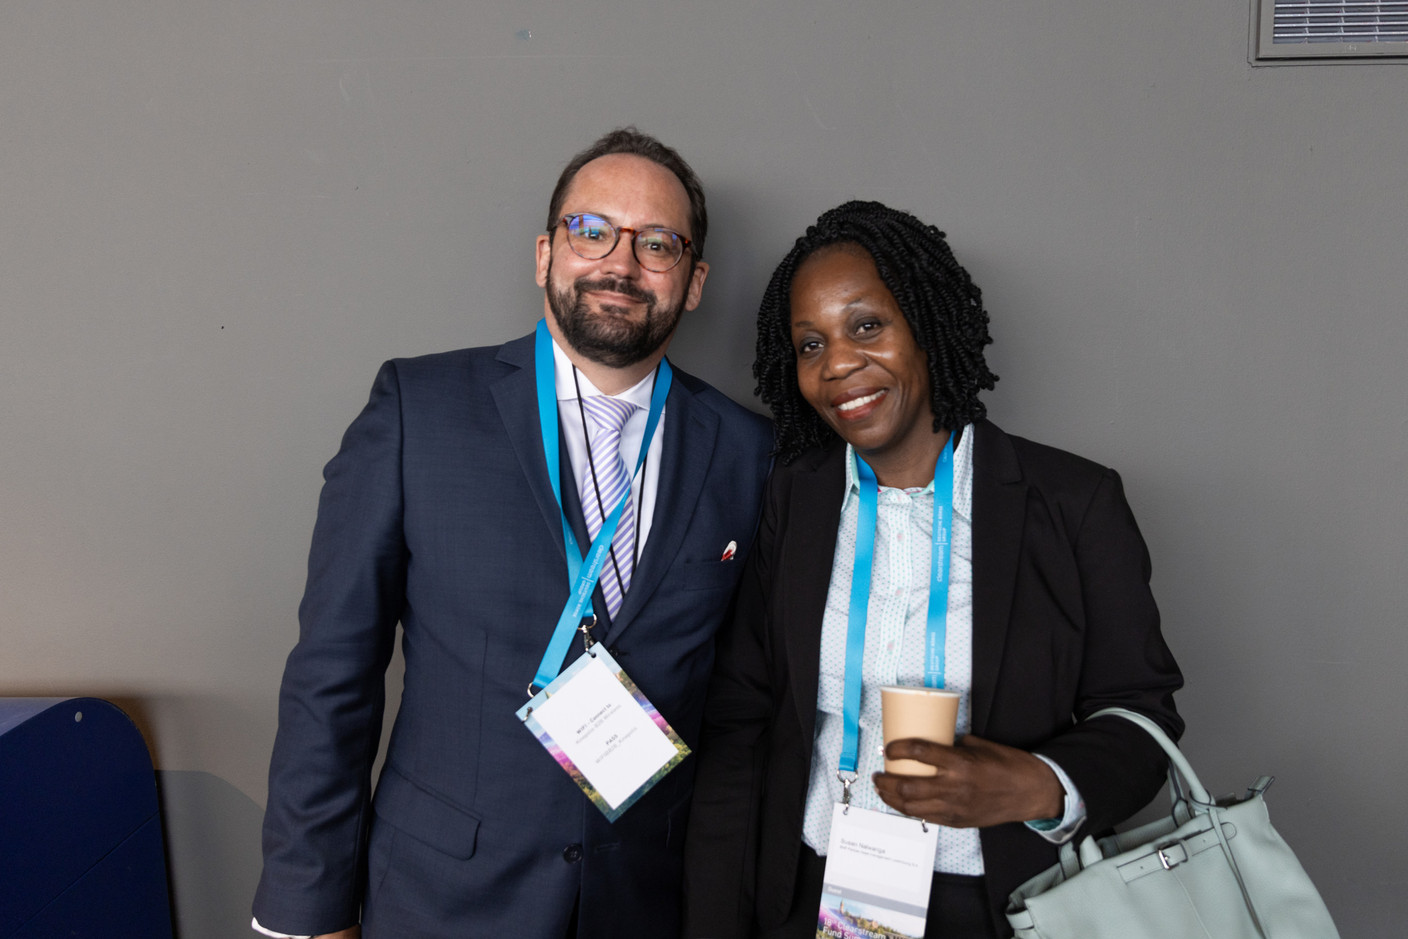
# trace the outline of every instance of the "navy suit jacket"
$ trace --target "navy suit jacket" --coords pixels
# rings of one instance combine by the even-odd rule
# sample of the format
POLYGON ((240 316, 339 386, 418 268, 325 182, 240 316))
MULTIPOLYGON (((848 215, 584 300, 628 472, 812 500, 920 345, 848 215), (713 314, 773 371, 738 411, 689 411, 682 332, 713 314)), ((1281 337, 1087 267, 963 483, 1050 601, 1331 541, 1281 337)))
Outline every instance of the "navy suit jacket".
MULTIPOLYGON (((361 919, 366 937, 561 937, 579 895, 580 936, 673 936, 677 931, 682 840, 695 766, 689 758, 611 825, 515 717, 569 592, 559 509, 550 488, 536 409, 532 337, 504 345, 388 362, 325 474, 296 646, 289 656, 282 688, 264 831, 265 866, 255 901, 255 915, 265 927, 297 934, 336 930, 361 919), (399 621, 405 665, 404 691, 375 794, 370 776, 383 720, 384 678, 399 621)), ((619 615, 609 622, 598 591, 596 635, 688 744, 697 743, 715 638, 752 542, 773 438, 769 423, 677 369, 660 431, 665 435, 653 525, 619 615), (720 560, 730 541, 738 543, 733 560, 720 560)), ((563 447, 563 499, 583 545, 588 543, 563 447)))
MULTIPOLYGON (((1148 714, 1177 740, 1183 726, 1171 698, 1183 680, 1159 630, 1159 616, 1149 589, 1150 560, 1116 473, 1074 455, 1009 435, 985 420, 974 424, 972 733, 980 737, 1049 756, 1069 775, 1087 804, 1086 831, 1100 831, 1132 815, 1158 791, 1167 759, 1150 737, 1131 723, 1111 718, 1074 724, 1104 706, 1121 706, 1148 714)), ((792 903, 812 757, 819 676, 821 629, 845 487, 844 444, 837 442, 775 470, 766 494, 760 530, 730 625, 720 637, 716 675, 710 691, 686 862, 685 935, 731 939, 781 924, 792 903)), ((999 913, 1010 890, 1055 862, 1057 848, 1018 822, 982 829, 980 836, 992 912, 1002 935, 1012 934, 999 913)))

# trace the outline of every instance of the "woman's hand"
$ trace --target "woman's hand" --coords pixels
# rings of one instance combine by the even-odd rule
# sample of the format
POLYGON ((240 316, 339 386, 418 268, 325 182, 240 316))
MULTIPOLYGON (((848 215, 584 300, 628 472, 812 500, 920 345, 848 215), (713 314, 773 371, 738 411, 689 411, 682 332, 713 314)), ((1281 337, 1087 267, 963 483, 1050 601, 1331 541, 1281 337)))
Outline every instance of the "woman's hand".
POLYGON ((913 776, 888 773, 873 774, 875 788, 885 803, 900 812, 951 827, 980 828, 1009 822, 1061 817, 1064 809, 1064 789, 1053 771, 1042 760, 1025 751, 967 735, 952 747, 917 739, 894 740, 885 749, 889 759, 910 759, 936 766, 936 776, 913 776))

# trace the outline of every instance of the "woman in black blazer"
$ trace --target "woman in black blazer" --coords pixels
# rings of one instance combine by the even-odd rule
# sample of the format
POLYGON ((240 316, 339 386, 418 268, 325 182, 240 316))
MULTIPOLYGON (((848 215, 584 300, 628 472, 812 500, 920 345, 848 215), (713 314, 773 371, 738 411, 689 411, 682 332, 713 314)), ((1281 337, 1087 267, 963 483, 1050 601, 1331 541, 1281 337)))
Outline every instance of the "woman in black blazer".
POLYGON ((1002 910, 1012 889, 1055 862, 1060 841, 1109 828, 1137 811, 1159 790, 1166 767, 1162 752, 1141 730, 1126 721, 1084 718, 1103 707, 1118 705, 1148 714, 1176 739, 1183 729, 1171 697, 1183 679, 1162 638, 1149 584, 1149 559, 1116 473, 1073 455, 1010 435, 988 422, 977 395, 996 381, 982 355, 990 340, 980 294, 937 229, 878 203, 851 202, 822 215, 778 267, 761 304, 755 377, 778 425, 778 458, 732 622, 719 637, 715 673, 706 707, 686 853, 685 936, 796 938, 815 936, 830 805, 836 798, 838 643, 855 552, 856 500, 862 462, 873 469, 882 504, 865 634, 865 696, 883 683, 920 684, 913 667, 927 589, 927 557, 913 545, 922 544, 940 455, 954 463, 952 577, 947 609, 947 687, 962 693, 957 746, 899 740, 886 754, 933 764, 934 777, 900 776, 879 771, 878 702, 860 709, 860 772, 852 802, 936 821, 942 828, 926 936, 1010 936, 1002 910))

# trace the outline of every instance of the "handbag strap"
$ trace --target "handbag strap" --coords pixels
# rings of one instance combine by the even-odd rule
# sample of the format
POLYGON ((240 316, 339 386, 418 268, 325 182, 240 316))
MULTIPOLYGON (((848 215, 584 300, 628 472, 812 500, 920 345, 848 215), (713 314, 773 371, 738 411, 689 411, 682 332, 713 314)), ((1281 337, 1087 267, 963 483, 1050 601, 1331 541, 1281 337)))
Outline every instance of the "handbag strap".
POLYGON ((1209 807, 1215 803, 1198 778, 1191 765, 1176 745, 1156 723, 1145 715, 1124 708, 1110 707, 1093 712, 1087 720, 1103 716, 1118 716, 1130 721, 1145 730, 1165 752, 1170 761, 1170 780, 1175 783, 1173 790, 1176 796, 1181 795, 1196 806, 1209 807), (1175 772, 1182 778, 1176 781, 1171 780, 1175 772))

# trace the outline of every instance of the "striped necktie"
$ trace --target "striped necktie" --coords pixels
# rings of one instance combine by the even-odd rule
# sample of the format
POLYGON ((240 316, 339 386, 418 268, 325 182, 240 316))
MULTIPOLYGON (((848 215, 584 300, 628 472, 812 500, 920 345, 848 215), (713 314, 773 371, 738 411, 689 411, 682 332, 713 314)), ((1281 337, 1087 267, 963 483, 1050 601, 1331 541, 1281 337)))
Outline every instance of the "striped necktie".
POLYGON ((630 583, 634 558, 636 522, 633 501, 629 498, 630 480, 620 454, 621 429, 637 408, 632 402, 606 396, 589 396, 582 399, 582 407, 595 427, 590 448, 591 467, 580 484, 582 508, 591 538, 595 539, 601 528, 605 517, 611 513, 623 496, 627 496, 621 517, 613 538, 611 554, 603 568, 600 583, 610 615, 614 618, 620 610, 624 594, 630 583))

